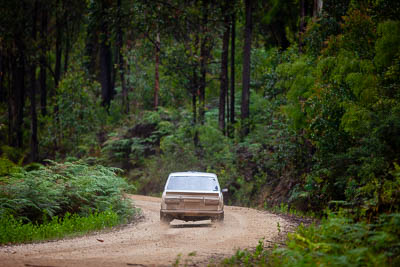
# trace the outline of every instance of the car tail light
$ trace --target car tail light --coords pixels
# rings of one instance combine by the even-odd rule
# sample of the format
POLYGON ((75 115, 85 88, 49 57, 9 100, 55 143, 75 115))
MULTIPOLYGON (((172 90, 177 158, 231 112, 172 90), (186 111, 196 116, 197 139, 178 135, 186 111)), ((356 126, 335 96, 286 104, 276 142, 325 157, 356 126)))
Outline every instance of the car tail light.
POLYGON ((165 203, 168 204, 179 204, 180 200, 181 199, 175 198, 166 197, 165 199, 165 203))
POLYGON ((207 205, 218 205, 219 203, 219 198, 205 198, 204 202, 206 206, 207 205))

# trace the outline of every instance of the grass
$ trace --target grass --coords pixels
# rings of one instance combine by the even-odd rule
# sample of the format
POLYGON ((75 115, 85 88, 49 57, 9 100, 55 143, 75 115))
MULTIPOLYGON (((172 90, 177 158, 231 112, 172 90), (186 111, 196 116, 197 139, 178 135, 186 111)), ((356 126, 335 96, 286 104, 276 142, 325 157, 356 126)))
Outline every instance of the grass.
POLYGON ((223 260, 220 265, 225 266, 266 266, 267 264, 267 260, 270 254, 270 251, 264 248, 264 240, 259 240, 259 242, 255 250, 251 251, 247 250, 248 249, 241 250, 237 250, 235 254, 231 257, 223 260))
POLYGON ((107 210, 102 212, 94 212, 86 216, 81 216, 77 214, 72 214, 67 213, 62 219, 56 216, 52 217, 50 221, 46 221, 42 224, 24 223, 22 219, 17 219, 12 216, 6 216, 0 219, 0 244, 28 243, 30 242, 54 239, 60 239, 69 236, 83 235, 92 231, 99 230, 112 227, 127 222, 126 218, 122 218, 115 212, 111 210, 107 210))
POLYGON ((282 204, 271 207, 268 207, 267 203, 264 203, 264 209, 274 213, 281 214, 293 215, 298 217, 305 218, 310 218, 319 219, 320 215, 319 217, 315 212, 311 211, 306 212, 300 211, 292 207, 289 207, 289 205, 285 203, 280 203, 282 204))

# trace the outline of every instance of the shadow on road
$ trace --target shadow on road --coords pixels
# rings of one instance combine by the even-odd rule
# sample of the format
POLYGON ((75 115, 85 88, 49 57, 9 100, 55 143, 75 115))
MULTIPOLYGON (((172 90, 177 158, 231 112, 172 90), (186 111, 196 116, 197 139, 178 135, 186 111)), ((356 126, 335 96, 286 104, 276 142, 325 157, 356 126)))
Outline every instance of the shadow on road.
POLYGON ((203 228, 212 227, 213 224, 212 223, 209 223, 205 224, 178 224, 170 225, 170 228, 203 228))

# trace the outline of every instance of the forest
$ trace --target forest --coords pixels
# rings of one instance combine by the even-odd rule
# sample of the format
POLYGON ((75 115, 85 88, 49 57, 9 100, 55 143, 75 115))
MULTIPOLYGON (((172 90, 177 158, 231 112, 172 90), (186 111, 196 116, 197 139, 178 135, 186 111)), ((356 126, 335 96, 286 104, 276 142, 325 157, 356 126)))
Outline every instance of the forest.
POLYGON ((0 0, 0 244, 32 241, 60 236, 63 228, 51 231, 51 224, 65 225, 65 234, 74 227, 86 227, 85 218, 98 223, 81 230, 99 229, 131 221, 140 211, 132 210, 124 192, 160 196, 168 174, 175 171, 197 170, 216 173, 223 187, 229 188, 226 204, 294 212, 316 218, 317 224, 302 226, 289 236, 285 247, 272 250, 257 247, 255 252, 244 252, 224 261, 227 265, 302 266, 316 265, 396 266, 400 261, 400 0, 388 0, 144 0, 0 0))

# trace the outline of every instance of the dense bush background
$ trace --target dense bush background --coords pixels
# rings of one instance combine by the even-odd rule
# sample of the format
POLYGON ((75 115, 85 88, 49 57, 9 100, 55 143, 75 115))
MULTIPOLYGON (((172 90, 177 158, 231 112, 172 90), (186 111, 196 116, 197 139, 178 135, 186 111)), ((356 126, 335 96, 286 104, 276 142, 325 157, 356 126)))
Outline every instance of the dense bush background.
POLYGON ((242 119, 243 65, 246 58, 241 37, 233 40, 235 57, 228 68, 230 81, 237 88, 231 102, 220 109, 223 75, 223 34, 228 28, 242 34, 246 28, 245 6, 249 1, 230 1, 236 5, 224 6, 210 1, 166 1, 69 1, 70 5, 33 1, 27 8, 16 2, 11 5, 0 4, 1 17, 0 54, 1 63, 0 98, 0 216, 14 216, 25 222, 44 222, 48 219, 72 213, 88 216, 96 211, 105 212, 110 209, 120 216, 129 216, 130 208, 122 193, 131 190, 140 194, 159 195, 169 172, 192 170, 216 172, 223 187, 229 188, 226 203, 267 208, 279 206, 313 213, 326 218, 320 225, 301 229, 289 240, 288 249, 277 254, 285 264, 318 264, 319 256, 322 262, 361 265, 376 257, 376 264, 398 263, 396 226, 400 203, 400 2, 396 0, 357 0, 323 1, 322 11, 314 13, 314 4, 322 1, 253 1, 254 30, 251 50, 250 117, 242 119), (36 84, 49 86, 46 106, 37 117, 39 151, 34 154, 34 126, 36 84), (36 10, 32 3, 40 4, 40 12, 49 11, 49 26, 41 33, 27 21, 36 10), (236 113, 235 121, 225 118, 226 127, 222 127, 219 115, 229 107, 236 113), (81 160, 94 157, 97 164, 87 164, 81 160), (335 216, 324 213, 327 208, 341 214, 335 216), (123 168, 126 181, 115 174, 123 168), (51 77, 40 76, 44 68, 51 77), (63 20, 71 19, 71 23, 64 27, 63 20), (71 163, 69 156, 82 159, 71 163), (225 15, 231 16, 231 21, 226 25, 225 15), (349 241, 347 234, 358 237, 349 241), (38 165, 30 159, 35 155, 38 165))

